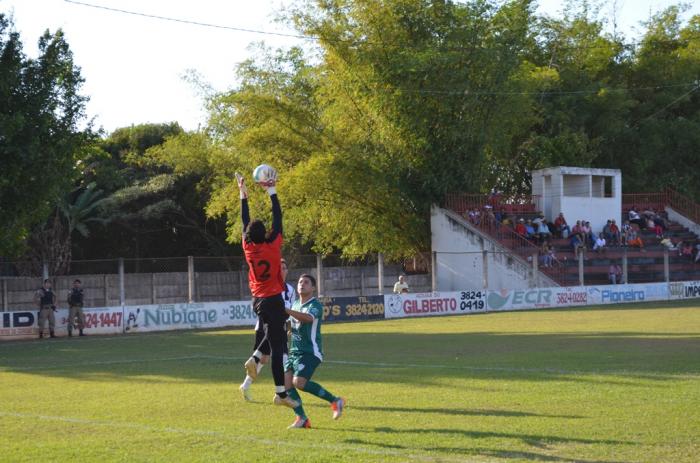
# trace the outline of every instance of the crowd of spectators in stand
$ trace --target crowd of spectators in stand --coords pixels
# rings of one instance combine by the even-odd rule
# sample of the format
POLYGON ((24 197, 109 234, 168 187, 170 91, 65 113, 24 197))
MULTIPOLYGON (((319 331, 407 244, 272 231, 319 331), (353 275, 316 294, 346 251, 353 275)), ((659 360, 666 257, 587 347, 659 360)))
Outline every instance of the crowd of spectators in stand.
POLYGON ((665 218, 651 207, 640 212, 634 205, 628 212, 627 219, 619 227, 615 219, 609 219, 598 234, 593 230, 589 221, 577 220, 574 226, 569 225, 562 212, 552 221, 547 221, 542 213, 536 214, 534 218, 510 216, 498 206, 497 193, 491 193, 489 203, 480 208, 471 208, 464 215, 472 224, 486 228, 497 229, 504 227, 511 229, 518 235, 539 247, 540 264, 544 267, 550 267, 558 263, 552 239, 567 239, 570 247, 576 256, 580 256, 582 251, 591 250, 597 253, 604 253, 609 246, 625 246, 645 251, 641 232, 645 230, 652 231, 666 249, 677 252, 679 256, 686 256, 694 262, 700 262, 700 243, 686 242, 681 241, 676 243, 667 235, 668 224, 665 218))

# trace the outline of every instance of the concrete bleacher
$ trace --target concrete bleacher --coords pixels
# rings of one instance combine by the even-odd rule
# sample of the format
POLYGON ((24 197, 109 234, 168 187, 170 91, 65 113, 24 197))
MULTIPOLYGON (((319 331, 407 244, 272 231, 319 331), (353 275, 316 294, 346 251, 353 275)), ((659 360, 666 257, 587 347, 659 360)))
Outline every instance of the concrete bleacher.
MULTIPOLYGON (((627 274, 629 283, 665 281, 666 276, 664 263, 666 251, 653 231, 641 230, 639 234, 644 243, 644 249, 616 246, 608 247, 600 253, 589 250, 585 253, 584 266, 584 284, 588 285, 609 283, 608 268, 613 261, 622 267, 623 256, 627 255, 627 274)), ((534 203, 535 195, 520 195, 515 202, 507 197, 505 201, 493 203, 488 195, 462 195, 454 194, 447 197, 446 206, 466 219, 468 210, 476 208, 483 212, 485 206, 493 204, 494 208, 504 212, 514 225, 520 217, 526 220, 538 217, 539 212, 534 203), (508 209, 502 206, 509 203, 508 209)), ((579 263, 567 239, 555 239, 551 241, 555 249, 556 264, 551 268, 538 267, 540 271, 564 286, 579 285, 579 263)), ((538 253, 538 245, 515 235, 512 231, 513 224, 506 231, 503 226, 498 227, 486 226, 482 223, 473 225, 523 258, 538 253)), ((679 256, 677 251, 673 250, 668 252, 669 260, 669 277, 670 281, 691 280, 700 280, 700 264, 695 264, 686 256, 679 256)), ((618 220, 618 226, 627 218, 629 209, 634 203, 641 212, 646 209, 665 210, 664 194, 632 194, 627 196, 631 200, 622 204, 622 216, 618 220)), ((679 223, 670 220, 666 217, 668 224, 667 234, 676 244, 680 241, 690 242, 694 247, 700 240, 697 235, 679 223)), ((586 218, 567 216, 571 228, 577 220, 586 218)), ((594 229, 594 233, 600 233, 600 229, 594 229)))
MULTIPOLYGON (((627 257, 628 282, 635 283, 658 281, 665 281, 664 263, 665 249, 653 231, 641 230, 640 235, 644 243, 644 250, 635 247, 613 246, 606 247, 604 251, 596 252, 589 249, 584 255, 584 284, 608 284, 608 269, 612 262, 621 265, 625 253, 627 257)), ((556 274, 558 281, 563 285, 577 285, 579 281, 579 263, 567 239, 554 239, 550 242, 555 248, 555 254, 558 262, 556 267, 552 269, 540 269, 548 274, 556 274)), ((671 281, 686 280, 700 279, 700 265, 694 263, 686 256, 679 256, 677 251, 671 250, 669 254, 669 276, 671 281)), ((698 242, 698 237, 686 228, 676 222, 669 222, 665 235, 671 237, 674 243, 681 241, 690 242, 695 246, 698 242)), ((627 209, 623 214, 627 216, 627 209)))

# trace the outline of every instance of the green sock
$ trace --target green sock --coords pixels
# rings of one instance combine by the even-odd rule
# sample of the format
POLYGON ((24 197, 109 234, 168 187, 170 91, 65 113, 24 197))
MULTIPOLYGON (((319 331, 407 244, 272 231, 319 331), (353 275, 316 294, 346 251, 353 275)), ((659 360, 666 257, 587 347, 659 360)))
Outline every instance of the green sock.
POLYGON ((301 398, 296 389, 294 388, 290 388, 292 389, 287 390, 287 394, 293 399, 299 402, 299 406, 293 409, 296 415, 302 418, 306 419, 305 411, 304 411, 301 398))
POLYGON ((320 398, 329 402, 334 402, 337 398, 332 394, 328 391, 323 388, 320 384, 310 381, 308 381, 305 386, 303 390, 320 398))

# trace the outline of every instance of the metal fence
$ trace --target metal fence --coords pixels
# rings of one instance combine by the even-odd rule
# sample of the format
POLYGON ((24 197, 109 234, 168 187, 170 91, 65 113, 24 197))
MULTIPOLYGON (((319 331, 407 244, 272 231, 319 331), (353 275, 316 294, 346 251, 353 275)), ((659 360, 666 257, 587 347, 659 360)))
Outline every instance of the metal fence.
MULTIPOLYGON (((84 289, 86 306, 97 307, 233 300, 245 300, 250 298, 247 263, 243 257, 179 257, 147 259, 109 259, 71 262, 66 275, 50 275, 48 271, 52 266, 48 263, 38 266, 29 262, 0 262, 0 311, 34 308, 34 295, 46 277, 51 280, 60 306, 64 306, 69 289, 74 279, 80 279, 84 289)), ((395 282, 405 270, 402 262, 385 262, 381 255, 362 256, 350 259, 335 255, 322 257, 317 255, 285 255, 289 270, 288 281, 294 283, 303 272, 317 277, 318 294, 323 296, 372 295, 391 292, 395 282)), ((432 290, 430 274, 411 272, 408 278, 413 290, 422 292, 432 290)))
POLYGON ((550 286, 552 282, 561 286, 577 286, 613 284, 611 273, 615 274, 615 284, 626 283, 641 283, 697 280, 700 269, 700 263, 695 263, 691 257, 684 256, 673 250, 649 250, 631 249, 624 247, 612 247, 599 252, 587 250, 582 250, 576 255, 572 253, 554 254, 547 257, 541 252, 536 251, 529 255, 522 256, 506 251, 436 252, 437 269, 435 277, 441 286, 453 286, 453 290, 459 287, 492 289, 511 288, 521 285, 532 287, 550 286))

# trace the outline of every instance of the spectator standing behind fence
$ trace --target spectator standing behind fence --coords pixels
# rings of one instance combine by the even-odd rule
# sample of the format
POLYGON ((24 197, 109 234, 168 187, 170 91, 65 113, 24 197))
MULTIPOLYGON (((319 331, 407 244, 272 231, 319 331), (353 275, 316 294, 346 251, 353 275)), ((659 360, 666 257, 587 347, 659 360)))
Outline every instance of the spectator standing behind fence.
POLYGON ((45 279, 42 288, 41 288, 35 292, 34 299, 38 306, 39 310, 38 316, 39 338, 43 338, 44 328, 48 318, 50 338, 55 338, 55 318, 54 311, 56 307, 56 297, 52 290, 51 280, 45 279))
POLYGON ((609 277, 611 284, 617 284, 621 283, 622 274, 622 270, 619 264, 613 263, 611 263, 609 267, 609 277))
POLYGON ((398 281, 395 284, 393 290, 394 293, 399 294, 404 293, 408 293, 409 291, 409 285, 405 282, 405 278, 403 274, 398 277, 398 281))
POLYGON ((80 279, 75 279, 73 285, 67 296, 67 302, 69 307, 68 330, 68 336, 72 337, 75 322, 77 318, 77 325, 79 332, 79 336, 85 336, 84 331, 85 318, 83 310, 84 302, 84 295, 80 279))

